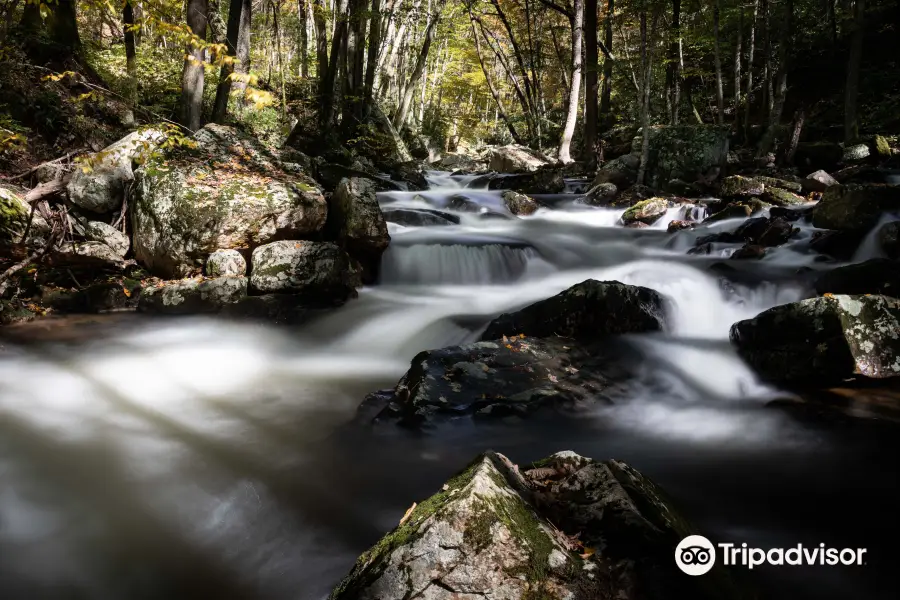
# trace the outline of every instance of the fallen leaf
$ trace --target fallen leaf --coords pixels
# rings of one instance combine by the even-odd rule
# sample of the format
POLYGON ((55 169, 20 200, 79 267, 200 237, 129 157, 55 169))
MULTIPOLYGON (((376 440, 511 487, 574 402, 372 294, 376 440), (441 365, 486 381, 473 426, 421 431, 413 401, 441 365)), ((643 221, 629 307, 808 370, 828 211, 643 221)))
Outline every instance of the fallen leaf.
POLYGON ((124 293, 126 297, 131 297, 132 292, 126 287, 123 287, 123 293, 124 293))
POLYGON ((594 554, 595 554, 595 549, 589 547, 585 547, 583 553, 579 555, 582 559, 586 559, 590 557, 594 554))
POLYGON ((411 507, 407 510, 400 522, 398 526, 401 526, 406 523, 411 516, 418 504, 414 502, 411 507))

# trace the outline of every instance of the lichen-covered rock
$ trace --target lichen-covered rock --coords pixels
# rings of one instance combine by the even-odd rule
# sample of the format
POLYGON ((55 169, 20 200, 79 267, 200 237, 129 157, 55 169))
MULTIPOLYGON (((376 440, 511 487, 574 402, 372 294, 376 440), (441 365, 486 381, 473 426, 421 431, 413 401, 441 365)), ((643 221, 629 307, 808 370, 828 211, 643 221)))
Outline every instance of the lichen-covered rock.
POLYGON ((588 279, 554 296, 528 306, 516 312, 503 314, 492 321, 481 336, 481 340, 496 340, 505 335, 512 336, 522 334, 535 337, 565 336, 588 342, 610 335, 658 331, 664 328, 666 309, 666 301, 661 295, 649 288, 627 285, 614 281, 602 282, 588 279))
POLYGON ((491 149, 488 159, 489 163, 489 169, 499 173, 517 173, 521 172, 534 171, 546 164, 546 161, 534 155, 528 148, 513 144, 508 145, 491 149))
POLYGON ((665 215, 669 207, 667 199, 657 197, 641 201, 631 207, 624 212, 621 219, 626 226, 632 223, 639 222, 649 225, 654 223, 665 215))
POLYGON ((148 287, 142 291, 138 305, 138 311, 161 314, 178 315, 217 313, 226 305, 237 302, 247 296, 247 279, 243 277, 232 277, 226 276, 209 279, 194 279, 168 282, 158 287, 148 287))
POLYGON ((684 577, 672 559, 673 548, 693 530, 650 480, 621 461, 596 461, 563 451, 536 463, 537 468, 521 468, 499 453, 488 451, 447 482, 439 492, 415 505, 398 526, 359 558, 351 571, 334 589, 329 600, 404 600, 412 597, 433 600, 579 600, 662 600, 666 598, 729 599, 739 597, 731 580, 718 568, 703 578, 684 577))
POLYGON ((433 226, 445 226, 459 224, 460 220, 458 216, 453 214, 431 209, 388 208, 382 211, 384 219, 388 222, 410 227, 433 226))
POLYGON ((741 357, 765 379, 782 384, 819 387, 836 384, 853 377, 884 378, 900 376, 900 300, 880 295, 836 295, 805 300, 772 308, 751 319, 735 323, 731 329, 731 340, 741 357))
POLYGON ((527 216, 532 214, 538 210, 539 206, 535 200, 525 194, 521 194, 511 190, 502 193, 502 198, 506 207, 512 214, 520 216, 527 216))
POLYGON ((331 217, 337 228, 337 237, 353 256, 361 260, 377 262, 391 240, 386 223, 376 198, 376 189, 369 180, 358 178, 344 178, 340 183, 331 198, 329 209, 331 217))
POLYGON ((246 276, 247 270, 247 265, 244 256, 239 252, 235 250, 218 250, 209 255, 205 265, 206 275, 210 277, 231 276, 236 276, 241 277, 246 276))
POLYGON ((356 295, 356 288, 361 285, 358 272, 352 267, 350 258, 343 249, 332 243, 300 241, 278 241, 257 248, 252 252, 250 286, 254 291, 264 293, 271 292, 301 294, 310 301, 328 304, 339 304, 356 295))
POLYGON ((611 183, 615 185, 619 188, 626 188, 635 183, 640 162, 639 155, 631 154, 626 154, 605 163, 598 169, 595 177, 592 186, 596 186, 605 183, 611 183))
POLYGON ((98 221, 90 221, 84 224, 84 237, 88 240, 103 243, 112 249, 118 256, 123 257, 127 254, 130 248, 130 239, 126 234, 106 223, 98 221))
POLYGON ((900 210, 900 185, 874 184, 848 184, 830 187, 826 190, 813 213, 812 223, 816 227, 826 229, 857 230, 868 229, 875 225, 883 212, 896 211, 900 210))
POLYGON ((767 189, 776 188, 799 194, 802 190, 802 183, 798 181, 790 181, 782 178, 778 178, 760 175, 755 175, 754 179, 766 186, 767 189))
POLYGON ((683 230, 688 229, 692 229, 696 226, 695 222, 684 220, 673 220, 668 223, 667 229, 667 233, 672 233, 683 230))
POLYGON ((821 295, 826 293, 855 295, 868 294, 879 294, 900 298, 900 263, 894 260, 879 258, 855 264, 848 265, 836 268, 824 274, 816 280, 815 285, 816 292, 821 295))
POLYGON ((61 244, 47 255, 49 264, 59 267, 74 267, 103 270, 122 270, 128 263, 118 253, 104 243, 94 241, 68 242, 61 244))
POLYGON ((839 185, 839 182, 827 172, 823 170, 819 170, 810 174, 803 180, 802 185, 803 191, 808 192, 825 192, 828 188, 839 185))
POLYGON ((164 156, 152 158, 135 172, 134 199, 131 208, 134 256, 153 273, 165 277, 180 277, 199 271, 210 253, 218 249, 235 249, 250 248, 280 239, 309 237, 320 231, 326 222, 327 208, 323 195, 311 179, 301 174, 285 171, 280 162, 257 141, 229 127, 210 123, 196 134, 197 148, 171 151, 164 156))
MULTIPOLYGON (((659 187, 672 179, 682 179, 688 181, 694 181, 716 167, 723 167, 727 161, 730 128, 725 126, 689 125, 665 126, 652 126, 649 131, 649 157, 645 169, 645 183, 652 187, 659 187)), ((639 133, 634 139, 632 145, 632 153, 640 156, 643 135, 639 133)))
POLYGON ((391 403, 378 415, 378 420, 395 421, 410 427, 417 427, 443 419, 459 417, 498 418, 512 416, 525 417, 541 409, 576 410, 609 401, 611 395, 629 380, 632 371, 625 357, 631 354, 609 339, 600 344, 581 344, 573 339, 560 337, 538 338, 522 336, 425 351, 413 358, 410 368, 395 388, 391 403))
POLYGON ((160 143, 166 139, 166 132, 160 127, 150 127, 132 133, 97 153, 89 156, 82 168, 76 168, 67 187, 67 192, 72 203, 81 208, 97 213, 106 213, 117 209, 122 205, 127 184, 134 179, 133 164, 138 158, 147 159, 160 143))
POLYGON ((794 206, 803 204, 807 202, 805 198, 785 189, 777 187, 767 186, 763 196, 764 200, 776 206, 794 206))
POLYGON ((870 148, 865 144, 854 144, 844 148, 842 158, 843 162, 847 163, 850 162, 855 162, 863 160, 870 156, 870 148))
POLYGON ((34 242, 50 233, 50 227, 40 214, 36 212, 31 216, 31 206, 24 199, 25 191, 8 184, 0 183, 0 245, 5 245, 22 242, 22 237, 28 228, 28 241, 34 242), (31 228, 27 226, 31 217, 31 228))

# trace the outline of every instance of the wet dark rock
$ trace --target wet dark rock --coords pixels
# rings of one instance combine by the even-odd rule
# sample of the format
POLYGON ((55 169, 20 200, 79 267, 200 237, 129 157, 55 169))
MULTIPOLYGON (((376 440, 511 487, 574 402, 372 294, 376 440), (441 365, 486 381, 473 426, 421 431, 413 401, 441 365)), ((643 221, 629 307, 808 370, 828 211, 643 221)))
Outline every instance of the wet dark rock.
POLYGON ((746 245, 738 249, 732 254, 730 258, 735 260, 750 259, 761 259, 766 253, 766 248, 760 245, 750 244, 746 244, 746 245))
POLYGON ((523 334, 536 337, 561 336, 587 341, 595 340, 605 335, 658 331, 664 328, 666 302, 662 296, 649 288, 627 285, 617 282, 601 282, 594 280, 586 280, 550 298, 538 302, 515 312, 503 314, 492 321, 481 336, 481 340, 496 340, 502 337, 523 334))
POLYGON ((729 203, 716 212, 706 218, 703 222, 708 223, 734 218, 747 218, 758 212, 770 207, 771 205, 755 198, 739 201, 729 203))
POLYGON ((667 200, 663 198, 656 197, 638 202, 625 211, 621 217, 623 224, 627 225, 638 222, 650 225, 654 223, 664 216, 669 208, 669 204, 667 200))
POLYGON ((763 235, 770 225, 770 219, 765 217, 754 217, 748 219, 730 234, 723 234, 734 239, 720 239, 716 241, 735 242, 741 241, 746 242, 753 242, 759 239, 763 235))
POLYGON ((884 212, 900 211, 900 185, 870 184, 848 184, 829 188, 825 193, 813 212, 813 225, 823 229, 862 230, 869 229, 875 225, 884 212))
POLYGON ((826 231, 818 231, 814 233, 810 242, 810 248, 817 252, 831 257, 838 260, 850 260, 854 255, 864 238, 866 233, 865 231, 857 231, 851 230, 845 231, 830 230, 826 231))
POLYGON ((494 190, 507 189, 523 193, 540 194, 549 194, 562 193, 566 186, 563 174, 556 166, 547 166, 533 172, 493 177, 487 181, 488 189, 494 190))
POLYGON ((784 188, 767 186, 762 198, 771 204, 778 206, 792 206, 805 204, 808 201, 803 197, 784 188))
POLYGON ((476 213, 482 211, 482 207, 476 202, 460 194, 457 194, 452 196, 448 199, 447 208, 453 210, 461 212, 471 212, 476 213))
POLYGON ((887 257, 895 260, 900 259, 900 221, 893 221, 883 225, 878 231, 878 241, 881 249, 887 257))
POLYGON ((669 233, 673 233, 678 231, 687 229, 691 229, 695 227, 696 223, 690 221, 682 220, 673 220, 668 224, 667 231, 669 233))
POLYGON ((437 419, 463 416, 488 417, 526 416, 544 408, 574 410, 610 400, 607 394, 619 389, 616 385, 628 380, 630 373, 626 368, 621 349, 612 350, 616 344, 604 343, 586 347, 569 338, 513 337, 421 352, 412 359, 410 368, 397 385, 391 403, 377 416, 378 420, 395 421, 403 425, 416 427, 437 419))
POLYGON ((612 183, 600 183, 590 189, 584 199, 585 204, 597 206, 607 206, 613 201, 618 193, 618 189, 616 185, 612 183))
POLYGON ((398 526, 360 556, 352 570, 331 593, 331 600, 400 600, 412 598, 473 600, 477 598, 536 600, 660 600, 675 598, 731 600, 743 596, 722 567, 715 568, 704 577, 685 577, 672 559, 672 549, 685 537, 696 532, 652 481, 626 464, 615 460, 599 462, 566 450, 527 466, 518 466, 502 455, 489 450, 444 484, 434 495, 414 505, 398 526), (579 534, 578 544, 562 532, 579 534))
POLYGON ((341 165, 332 163, 321 162, 315 164, 315 178, 326 190, 332 190, 336 188, 342 179, 351 177, 364 178, 368 179, 374 185, 378 191, 401 191, 404 186, 384 178, 375 176, 370 173, 341 165))
POLYGON ((805 178, 802 183, 804 193, 805 192, 824 192, 829 188, 840 184, 839 182, 827 172, 823 170, 819 170, 812 173, 805 178))
POLYGON ((639 156, 634 154, 626 154, 613 160, 606 162, 599 168, 593 181, 592 187, 604 183, 611 183, 615 185, 620 189, 626 188, 635 183, 640 162, 639 156))
POLYGON ((524 216, 530 215, 537 211, 539 207, 538 203, 532 198, 524 194, 510 190, 502 193, 502 198, 506 207, 513 215, 524 216))
POLYGON ((611 203, 612 206, 623 207, 629 207, 634 205, 641 201, 652 198, 656 195, 652 189, 644 185, 638 184, 634 184, 621 192, 611 203))
POLYGON ((459 224, 460 218, 456 215, 436 210, 420 209, 396 208, 398 209, 384 209, 382 212, 386 221, 396 223, 401 225, 414 227, 425 226, 442 226, 459 224))
POLYGON ((713 250, 712 242, 704 242, 694 247, 689 249, 687 252, 688 255, 707 255, 712 254, 713 250))
POLYGON ((759 245, 765 247, 771 247, 778 246, 787 242, 796 231, 789 222, 781 218, 770 219, 765 230, 756 240, 759 245))
POLYGON ((853 377, 884 378, 900 376, 900 300, 880 295, 837 295, 811 299, 772 308, 751 319, 732 325, 730 337, 740 356, 766 380, 787 385, 818 387, 836 384, 853 377))
POLYGON ((414 191, 419 190, 427 190, 429 186, 422 166, 419 162, 413 161, 390 163, 383 163, 379 165, 385 172, 389 174, 392 180, 402 182, 406 184, 407 189, 414 191))
POLYGON ((329 218, 329 228, 335 231, 337 239, 352 257, 364 265, 366 272, 374 271, 377 267, 382 253, 388 246, 391 240, 384 217, 376 198, 376 189, 369 180, 360 178, 348 178, 341 181, 328 202, 329 218))
POLYGON ((774 218, 780 218, 790 222, 794 222, 811 217, 813 208, 802 208, 800 209, 777 206, 773 206, 769 212, 770 216, 774 218))
POLYGON ((109 311, 133 309, 137 307, 141 295, 142 289, 139 282, 127 279, 122 282, 116 281, 95 283, 75 291, 57 290, 47 292, 42 295, 41 304, 47 308, 51 308, 55 311, 65 313, 97 313, 109 311))
POLYGON ((872 294, 900 297, 900 262, 888 259, 880 258, 836 268, 822 275, 815 283, 815 289, 818 294, 847 294, 851 295, 872 294))

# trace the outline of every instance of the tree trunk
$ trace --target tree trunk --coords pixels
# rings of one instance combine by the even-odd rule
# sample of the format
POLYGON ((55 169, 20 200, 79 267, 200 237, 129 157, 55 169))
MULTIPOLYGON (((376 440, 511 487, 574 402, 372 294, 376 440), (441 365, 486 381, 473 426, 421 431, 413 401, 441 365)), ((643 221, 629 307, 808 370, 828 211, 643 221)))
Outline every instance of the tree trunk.
POLYGON ((76 0, 58 0, 55 4, 48 4, 50 12, 47 18, 47 24, 48 34, 55 45, 68 55, 73 56, 79 53, 81 46, 76 15, 76 0))
POLYGON ((236 55, 237 61, 233 68, 235 73, 242 76, 233 84, 232 88, 239 93, 243 94, 247 86, 246 76, 250 74, 251 58, 251 37, 252 15, 252 0, 243 0, 240 16, 240 22, 238 30, 236 48, 236 55))
MULTIPOLYGON (((188 43, 186 50, 182 78, 182 87, 180 105, 180 123, 192 132, 199 130, 201 125, 204 78, 203 49, 188 43)), ((192 34, 204 42, 206 38, 208 19, 208 5, 207 0, 188 0, 186 15, 187 24, 192 34)))
POLYGON ((584 18, 584 0, 574 0, 574 17, 572 33, 572 62, 573 66, 567 116, 561 138, 558 157, 564 163, 571 163, 570 147, 576 124, 580 97, 582 62, 582 45, 584 18))
POLYGON ((773 94, 773 101, 767 129, 759 145, 758 156, 763 156, 772 151, 781 117, 787 92, 787 77, 789 68, 788 59, 788 48, 793 38, 793 0, 787 0, 785 31, 779 49, 779 67, 777 84, 773 94))
POLYGON ((335 22, 328 65, 322 87, 320 97, 319 115, 323 133, 330 129, 334 114, 334 99, 338 70, 343 62, 342 57, 345 53, 348 23, 347 19, 348 7, 348 0, 340 0, 335 13, 341 16, 335 22))
MULTIPOLYGON (((602 122, 602 127, 604 131, 611 127, 611 97, 613 66, 613 61, 609 55, 604 57, 604 63, 603 82, 600 100, 600 118, 602 122)), ((607 0, 607 14, 605 22, 605 46, 608 52, 612 53, 613 45, 613 23, 615 8, 614 0, 607 0)))
POLYGON ((597 15, 597 0, 586 0, 584 22, 586 64, 585 85, 584 136, 584 159, 588 168, 592 168, 596 165, 597 147, 598 78, 597 15))
POLYGON ((670 43, 667 70, 668 89, 670 93, 669 98, 670 122, 673 126, 678 124, 680 116, 680 95, 682 66, 680 58, 682 41, 680 20, 681 0, 672 0, 672 38, 670 43))
MULTIPOLYGON (((223 123, 226 119, 228 103, 232 85, 232 74, 235 69, 234 60, 226 60, 221 67, 220 76, 213 107, 212 122, 217 123, 223 123)), ((229 8, 225 42, 228 56, 236 60, 237 46, 240 29, 242 23, 244 10, 250 10, 249 5, 252 0, 231 0, 229 8)))
POLYGON ((396 114, 393 121, 393 126, 398 132, 401 131, 406 120, 409 109, 416 86, 423 73, 430 48, 433 41, 442 6, 440 5, 428 24, 425 31, 423 44, 412 73, 406 85, 396 114))
POLYGON ((746 71, 746 86, 744 104, 744 139, 747 140, 749 136, 750 119, 751 111, 751 98, 753 82, 753 66, 755 47, 755 34, 759 0, 754 0, 751 25, 749 34, 747 68, 746 71))
POLYGON ((795 114, 791 137, 784 156, 784 162, 788 165, 792 165, 794 161, 794 158, 798 145, 805 119, 805 112, 801 107, 795 114))
POLYGON ((743 26, 744 16, 743 7, 740 7, 739 18, 739 23, 736 41, 734 63, 734 109, 735 131, 738 131, 740 127, 741 101, 741 66, 742 44, 743 26))
POLYGON ((716 85, 717 117, 718 124, 724 124, 724 103, 723 82, 721 60, 719 35, 720 11, 719 0, 716 0, 713 11, 714 21, 714 52, 716 85))
POLYGON ((641 93, 641 127, 642 135, 641 158, 636 180, 637 184, 644 184, 646 173, 646 166, 649 156, 649 129, 650 121, 649 116, 650 80, 652 69, 648 55, 647 14, 644 8, 640 13, 641 59, 643 86, 641 93))
POLYGON ((381 0, 372 0, 372 12, 370 24, 369 44, 366 69, 364 89, 365 99, 367 104, 371 104, 373 100, 373 94, 374 84, 379 55, 381 47, 382 20, 381 13, 381 0))
POLYGON ((308 44, 309 45, 307 24, 308 20, 307 0, 298 0, 298 17, 300 30, 299 34, 300 74, 302 78, 306 79, 309 75, 308 44))
POLYGON ((848 61, 845 90, 844 123, 844 137, 845 143, 855 142, 859 135, 859 125, 857 111, 857 101, 859 85, 859 79, 865 30, 865 0, 856 0, 855 7, 855 17, 853 34, 848 61))
POLYGON ((319 80, 319 94, 323 94, 325 80, 327 75, 329 58, 328 60, 327 25, 325 17, 325 9, 323 0, 313 0, 313 20, 315 29, 316 39, 317 76, 319 80))
POLYGON ((501 97, 494 84, 489 71, 484 62, 483 55, 481 50, 480 37, 475 26, 475 20, 471 11, 471 6, 469 6, 470 21, 476 54, 484 74, 486 83, 496 105, 498 115, 504 122, 508 130, 514 141, 518 144, 522 144, 522 140, 505 110, 501 97))
POLYGON ((126 86, 127 90, 126 95, 131 111, 137 106, 137 72, 136 57, 135 32, 134 28, 135 24, 134 12, 131 0, 126 0, 123 7, 123 28, 124 42, 126 54, 126 69, 127 79, 126 86))
POLYGON ((771 113, 773 99, 772 72, 772 52, 770 22, 770 13, 768 0, 762 0, 763 20, 764 54, 764 65, 762 87, 763 85, 763 96, 761 106, 761 122, 765 121, 771 113))

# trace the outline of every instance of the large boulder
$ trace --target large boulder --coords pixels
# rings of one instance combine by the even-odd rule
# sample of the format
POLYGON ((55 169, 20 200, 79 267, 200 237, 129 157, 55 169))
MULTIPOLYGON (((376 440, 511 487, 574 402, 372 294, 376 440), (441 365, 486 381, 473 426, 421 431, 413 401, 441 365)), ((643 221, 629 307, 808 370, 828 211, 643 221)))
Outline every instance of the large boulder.
POLYGON ((199 271, 208 255, 218 249, 246 249, 287 238, 302 238, 316 235, 325 225, 327 214, 325 199, 313 180, 301 173, 285 171, 278 159, 254 139, 230 127, 209 124, 195 134, 196 148, 181 148, 149 159, 135 174, 134 197, 131 212, 135 258, 160 277, 180 277, 199 271))
POLYGON ((505 206, 512 214, 520 216, 527 216, 536 212, 539 207, 538 203, 532 198, 526 195, 510 190, 503 192, 502 197, 505 206))
POLYGON ((350 573, 334 589, 329 600, 403 600, 409 598, 440 600, 527 600, 657 600, 683 598, 732 600, 741 596, 722 568, 715 568, 705 577, 685 577, 673 559, 673 549, 694 530, 653 482, 626 464, 615 460, 595 461, 566 450, 521 469, 503 455, 488 451, 443 485, 433 496, 413 505, 398 526, 359 558, 350 573))
POLYGON ((138 311, 160 314, 179 315, 217 313, 225 306, 239 301, 247 296, 247 278, 225 276, 209 279, 196 279, 167 282, 157 287, 143 288, 138 305, 138 311))
POLYGON ((868 229, 875 225, 883 212, 900 211, 900 186, 883 184, 848 184, 828 187, 813 213, 812 223, 815 227, 827 229, 856 230, 868 229))
POLYGON ((489 166, 490 170, 500 173, 516 173, 534 171, 546 164, 546 161, 538 157, 530 150, 526 147, 514 144, 508 145, 491 149, 488 156, 489 166))
MULTIPOLYGON (((723 168, 726 164, 729 145, 729 126, 693 125, 661 126, 652 126, 649 131, 649 154, 645 170, 645 184, 658 189, 672 179, 680 179, 690 182, 702 177, 716 167, 723 168)), ((632 153, 639 156, 641 152, 643 134, 639 133, 634 139, 632 145, 632 153)))
POLYGON ((100 242, 110 247, 119 257, 124 257, 129 251, 131 242, 128 236, 114 227, 106 223, 98 221, 89 221, 84 224, 84 238, 90 241, 100 242))
POLYGON ((333 243, 300 241, 278 241, 255 248, 252 255, 250 285, 253 291, 263 293, 289 293, 302 295, 309 303, 319 305, 340 304, 356 294, 356 288, 361 285, 359 274, 352 266, 350 258, 343 249, 333 243))
POLYGON ((643 200, 638 202, 626 210, 621 217, 623 224, 627 226, 634 223, 643 223, 649 225, 654 223, 665 215, 669 207, 668 201, 665 198, 656 197, 643 200))
POLYGON ((481 340, 496 340, 505 335, 511 336, 523 334, 536 337, 565 336, 588 342, 609 335, 663 330, 665 321, 666 301, 660 294, 649 288, 627 285, 614 281, 602 282, 588 279, 554 296, 538 302, 512 313, 506 313, 493 320, 482 335, 481 340))
POLYGON ((230 276, 246 276, 247 270, 247 265, 244 256, 239 252, 235 250, 218 250, 209 255, 205 265, 206 275, 211 277, 230 276))
POLYGON ((900 300, 879 295, 828 295, 772 308, 751 319, 738 322, 731 327, 731 340, 741 357, 766 380, 785 385, 817 387, 839 384, 853 377, 884 378, 900 376, 900 300))
POLYGON ((337 237, 352 256, 364 263, 377 263, 390 242, 386 222, 376 198, 376 189, 369 180, 358 178, 345 178, 340 182, 329 203, 329 221, 335 224, 337 237))
POLYGON ((598 169, 591 187, 606 183, 611 183, 620 188, 626 188, 635 183, 640 162, 639 156, 634 154, 626 154, 605 163, 598 169))
POLYGON ((72 203, 83 209, 97 213, 106 213, 117 209, 122 205, 128 183, 134 179, 133 164, 148 159, 157 146, 167 138, 164 128, 154 126, 133 132, 117 142, 86 158, 75 171, 67 186, 67 192, 72 203))
POLYGON ((880 294, 900 298, 900 262, 883 258, 879 258, 836 268, 820 276, 815 283, 815 289, 818 294, 848 294, 852 295, 871 294, 880 294))
POLYGON ((490 177, 488 181, 488 189, 506 190, 507 189, 530 194, 548 194, 561 193, 565 191, 566 185, 562 171, 554 166, 545 166, 532 172, 490 177))
POLYGON ((827 172, 823 170, 819 170, 810 174, 803 180, 802 185, 804 192, 824 192, 831 187, 839 185, 839 182, 827 172))

